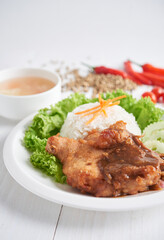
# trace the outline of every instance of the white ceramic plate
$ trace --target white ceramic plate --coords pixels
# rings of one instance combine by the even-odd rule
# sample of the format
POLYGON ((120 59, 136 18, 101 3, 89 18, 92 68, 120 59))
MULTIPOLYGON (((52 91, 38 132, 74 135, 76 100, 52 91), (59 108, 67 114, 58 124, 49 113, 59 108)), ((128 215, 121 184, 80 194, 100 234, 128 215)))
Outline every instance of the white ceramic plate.
POLYGON ((30 115, 30 116, 21 121, 12 131, 7 138, 5 143, 3 152, 5 165, 12 176, 15 180, 25 188, 37 195, 50 201, 62 204, 73 207, 90 210, 105 211, 123 211, 139 209, 148 207, 159 204, 164 202, 164 191, 153 191, 135 195, 117 198, 98 198, 83 194, 69 186, 65 184, 61 184, 55 183, 52 179, 33 167, 30 162, 29 159, 30 154, 29 153, 22 144, 22 140, 24 135, 25 130, 32 120, 34 115, 30 115))

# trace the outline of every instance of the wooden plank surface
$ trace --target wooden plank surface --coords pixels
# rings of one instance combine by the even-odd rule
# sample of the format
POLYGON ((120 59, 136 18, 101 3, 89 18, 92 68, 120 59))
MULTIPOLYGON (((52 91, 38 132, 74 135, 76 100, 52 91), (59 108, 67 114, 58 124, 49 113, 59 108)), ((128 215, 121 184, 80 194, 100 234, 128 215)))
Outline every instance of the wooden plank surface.
POLYGON ((0 239, 3 240, 19 239, 28 240, 51 240, 53 237, 61 206, 57 204, 44 200, 36 196, 23 188, 18 184, 12 178, 7 171, 4 165, 2 157, 2 150, 3 144, 7 134, 15 124, 7 119, 0 118, 0 179, 0 239))
POLYGON ((63 208, 54 240, 61 240, 65 239, 70 240, 87 240, 85 239, 94 240, 106 240, 104 239, 119 240, 164 240, 163 224, 164 206, 159 206, 154 208, 145 210, 117 213, 104 213, 91 211, 87 211, 65 207, 63 208))

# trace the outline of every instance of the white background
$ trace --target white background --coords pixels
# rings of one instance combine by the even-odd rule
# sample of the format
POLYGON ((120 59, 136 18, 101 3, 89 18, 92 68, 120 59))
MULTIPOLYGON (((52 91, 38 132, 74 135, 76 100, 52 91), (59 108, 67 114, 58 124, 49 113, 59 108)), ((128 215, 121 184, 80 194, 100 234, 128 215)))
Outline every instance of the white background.
MULTIPOLYGON (((0 69, 17 66, 35 66, 40 67, 46 63, 48 69, 50 60, 63 60, 66 62, 79 62, 83 60, 93 64, 102 64, 110 66, 122 67, 123 60, 130 58, 141 63, 148 62, 164 67, 164 0, 127 0, 123 1, 119 0, 112 1, 98 0, 28 0, 0 0, 0 69)), ((147 239, 160 240, 164 239, 163 225, 164 205, 150 209, 123 213, 106 213, 92 212, 74 209, 51 203, 36 196, 27 191, 17 184, 10 176, 4 166, 2 156, 2 150, 4 141, 7 135, 16 123, 0 117, 0 239, 5 240, 15 239, 18 240, 33 240, 66 239, 70 240, 79 239, 110 239, 114 240, 123 239, 130 240, 147 239)))

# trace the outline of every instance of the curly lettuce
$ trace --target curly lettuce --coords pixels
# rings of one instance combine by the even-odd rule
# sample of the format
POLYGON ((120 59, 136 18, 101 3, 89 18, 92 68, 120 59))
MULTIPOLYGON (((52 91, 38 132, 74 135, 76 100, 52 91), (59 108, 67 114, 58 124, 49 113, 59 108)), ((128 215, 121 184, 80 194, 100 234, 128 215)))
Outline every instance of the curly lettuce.
POLYGON ((161 109, 156 107, 154 103, 151 101, 150 97, 146 98, 142 98, 136 102, 130 110, 129 112, 133 114, 135 117, 138 124, 142 131, 149 125, 152 123, 157 122, 161 119, 164 113, 164 110, 161 109))
POLYGON ((59 102, 53 106, 53 105, 48 108, 42 109, 35 115, 31 124, 28 128, 25 133, 24 140, 24 144, 27 149, 31 152, 30 160, 34 167, 38 168, 48 175, 53 177, 56 182, 64 183, 66 180, 66 178, 62 171, 62 165, 56 157, 49 154, 45 151, 47 140, 50 136, 57 134, 60 130, 67 116, 68 112, 71 112, 75 108, 80 105, 93 101, 95 100, 88 99, 82 94, 75 93, 69 97, 59 102))

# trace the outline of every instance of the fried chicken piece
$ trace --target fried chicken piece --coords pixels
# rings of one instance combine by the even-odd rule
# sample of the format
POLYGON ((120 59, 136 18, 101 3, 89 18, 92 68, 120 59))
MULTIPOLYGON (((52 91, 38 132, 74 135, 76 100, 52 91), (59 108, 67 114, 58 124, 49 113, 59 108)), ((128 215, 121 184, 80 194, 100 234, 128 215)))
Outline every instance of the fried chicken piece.
POLYGON ((87 192, 99 196, 107 196, 108 194, 112 196, 113 190, 113 186, 108 184, 105 180, 97 165, 98 161, 102 158, 103 154, 103 150, 96 149, 86 143, 88 142, 84 140, 77 140, 61 137, 56 137, 54 136, 49 138, 47 143, 46 150, 50 153, 56 156, 62 162, 63 166, 63 171, 67 178, 67 183, 73 187, 80 189, 83 192, 87 192))
POLYGON ((160 157, 154 152, 145 147, 138 137, 130 133, 126 129, 126 124, 122 121, 120 121, 101 132, 95 131, 90 132, 86 138, 77 140, 61 137, 54 136, 49 138, 47 143, 46 150, 60 159, 63 165, 63 171, 67 178, 67 183, 73 187, 77 188, 83 192, 86 192, 98 197, 107 197, 124 195, 129 194, 135 194, 149 189, 149 187, 158 183, 160 178, 160 157))
POLYGON ((101 148, 99 149, 111 148, 113 145, 118 144, 126 140, 130 135, 130 134, 126 129, 126 123, 125 123, 122 121, 118 121, 116 126, 115 124, 111 125, 108 129, 103 130, 102 132, 98 132, 97 130, 93 130, 93 131, 89 133, 87 137, 85 137, 85 140, 87 140, 88 144, 94 147, 101 148))
POLYGON ((161 180, 164 181, 164 153, 163 153, 159 154, 159 155, 161 159, 160 165, 161 173, 161 180))

